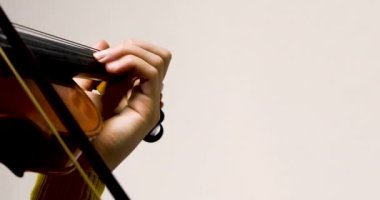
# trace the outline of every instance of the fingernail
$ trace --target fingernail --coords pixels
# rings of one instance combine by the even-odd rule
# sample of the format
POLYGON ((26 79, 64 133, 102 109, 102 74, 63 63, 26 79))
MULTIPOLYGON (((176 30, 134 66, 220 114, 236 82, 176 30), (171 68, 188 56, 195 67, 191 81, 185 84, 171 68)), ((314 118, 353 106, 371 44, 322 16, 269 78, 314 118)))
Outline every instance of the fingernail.
POLYGON ((100 60, 105 57, 106 53, 107 52, 102 51, 98 51, 94 53, 93 52, 93 56, 98 60, 100 60))

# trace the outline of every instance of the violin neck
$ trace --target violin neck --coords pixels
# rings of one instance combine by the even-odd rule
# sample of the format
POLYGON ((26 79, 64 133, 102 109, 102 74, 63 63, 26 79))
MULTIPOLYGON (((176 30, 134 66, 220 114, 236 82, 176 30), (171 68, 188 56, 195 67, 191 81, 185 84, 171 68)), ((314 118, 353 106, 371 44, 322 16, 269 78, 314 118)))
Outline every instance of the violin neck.
MULTIPOLYGON (((19 32, 20 36, 26 45, 39 62, 42 69, 51 80, 63 80, 77 76, 85 77, 94 79, 103 80, 108 79, 108 75, 103 64, 98 62, 93 56, 93 53, 97 50, 92 48, 88 47, 59 38, 52 36, 49 38, 37 36, 29 33, 19 32)), ((22 61, 17 60, 17 52, 12 49, 7 40, 4 34, 0 31, 0 44, 7 53, 22 65, 22 61)), ((25 72, 25 76, 29 73, 25 72)))

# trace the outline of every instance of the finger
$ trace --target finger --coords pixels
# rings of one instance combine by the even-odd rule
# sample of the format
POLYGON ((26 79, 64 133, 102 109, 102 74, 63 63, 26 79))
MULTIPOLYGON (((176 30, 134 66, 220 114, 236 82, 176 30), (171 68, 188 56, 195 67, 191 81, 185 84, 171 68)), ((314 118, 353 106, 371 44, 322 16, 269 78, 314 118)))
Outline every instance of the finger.
POLYGON ((98 60, 103 63, 109 62, 120 58, 125 55, 131 54, 141 58, 146 61, 150 64, 154 66, 160 66, 164 64, 164 62, 162 58, 157 55, 142 48, 136 45, 129 41, 127 41, 113 48, 111 48, 95 53, 96 58, 97 57, 101 59, 98 60))
MULTIPOLYGON (((90 91, 95 88, 94 87, 95 82, 93 80, 84 78, 79 78, 75 77, 74 80, 79 86, 85 90, 90 91)), ((95 49, 104 49, 109 48, 109 44, 104 40, 100 40, 94 45, 93 45, 95 49)))
MULTIPOLYGON (((163 79, 166 73, 167 69, 167 63, 169 62, 170 58, 165 58, 160 56, 166 54, 161 52, 165 51, 163 50, 156 50, 156 52, 160 52, 160 54, 156 54, 155 51, 150 51, 137 45, 134 40, 129 40, 114 48, 110 48, 106 50, 98 52, 95 54, 95 58, 96 56, 100 62, 105 63, 121 58, 122 56, 131 54, 141 58, 151 65, 155 67, 159 70, 162 79, 163 79)), ((168 56, 171 57, 171 55, 168 56)))
POLYGON ((101 40, 99 41, 94 45, 93 46, 95 49, 102 50, 109 48, 109 46, 108 42, 104 40, 101 40))
POLYGON ((153 91, 157 89, 157 87, 161 88, 161 84, 162 80, 161 81, 160 75, 157 69, 148 63, 144 60, 136 56, 132 55, 127 55, 119 59, 106 64, 106 69, 109 73, 114 74, 132 73, 132 75, 140 79, 141 82, 148 82, 147 86, 144 86, 143 89, 146 94, 151 95, 153 91))
POLYGON ((164 66, 163 73, 163 77, 165 76, 169 65, 172 58, 172 53, 167 49, 163 48, 159 46, 145 41, 139 40, 133 40, 132 42, 136 45, 152 53, 157 55, 161 58, 162 58, 164 66))
POLYGON ((93 81, 89 79, 80 77, 74 77, 73 79, 76 83, 77 84, 84 90, 87 91, 91 91, 93 88, 93 81))
POLYGON ((169 63, 172 57, 172 55, 170 51, 157 45, 141 40, 132 40, 133 44, 134 44, 148 51, 160 56, 160 57, 164 59, 165 63, 165 65, 169 65, 169 63))

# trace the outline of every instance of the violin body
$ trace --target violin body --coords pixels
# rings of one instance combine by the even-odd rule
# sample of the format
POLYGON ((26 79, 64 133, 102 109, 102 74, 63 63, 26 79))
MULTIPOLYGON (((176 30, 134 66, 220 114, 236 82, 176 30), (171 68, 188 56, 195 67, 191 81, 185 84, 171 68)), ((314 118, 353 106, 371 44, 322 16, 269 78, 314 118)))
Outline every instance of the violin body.
MULTIPOLYGON (((10 159, 0 159, 6 162, 9 160, 16 163, 6 165, 16 174, 20 176, 22 171, 33 171, 45 173, 63 173, 71 170, 73 166, 65 153, 57 142, 49 127, 15 79, 10 77, 0 77, 0 85, 7 86, 0 88, 0 92, 7 95, 0 99, 0 124, 2 135, 2 139, 6 144, 0 146, 4 147, 8 144, 17 144, 17 149, 7 148, 0 152, 7 152, 22 153, 17 155, 7 153, 10 159)), ((86 94, 75 84, 69 85, 52 84, 73 115, 81 127, 89 138, 93 138, 99 133, 102 127, 102 122, 101 117, 93 103, 88 99, 86 94)), ((80 152, 70 139, 70 134, 62 123, 57 115, 36 86, 33 81, 26 79, 26 81, 48 116, 75 156, 79 157, 80 152)))
MULTIPOLYGON (((16 176, 22 176, 25 170, 44 173, 65 173, 74 169, 72 162, 57 142, 48 124, 21 86, 19 82, 7 67, 7 64, 4 59, 0 59, 0 93, 4 95, 0 99, 0 131, 3 137, 0 143, 0 161, 8 167, 16 176)), ((25 43, 40 63, 42 70, 46 75, 48 81, 52 86, 80 127, 89 139, 96 137, 102 127, 102 118, 96 107, 79 86, 73 80, 74 76, 90 77, 97 80, 106 79, 105 68, 92 57, 92 52, 86 49, 86 56, 74 56, 74 50, 78 51, 78 47, 64 46, 60 43, 30 35, 24 33, 20 33, 25 43)), ((75 157, 79 157, 81 152, 60 118, 33 78, 26 63, 18 57, 18 52, 13 49, 0 31, 0 45, 14 64, 20 66, 19 73, 24 77, 24 81, 42 109, 61 136, 75 157)))
MULTIPOLYGON (((44 173, 58 173, 63 174, 71 171, 75 168, 67 155, 62 149, 54 138, 45 136, 39 127, 34 123, 26 118, 3 115, 1 115, 0 122, 2 138, 0 141, 0 161, 18 177, 22 177, 25 171, 28 171, 44 173)), ((76 156, 80 157, 80 150, 79 152, 77 146, 68 136, 62 136, 70 149, 76 156)))

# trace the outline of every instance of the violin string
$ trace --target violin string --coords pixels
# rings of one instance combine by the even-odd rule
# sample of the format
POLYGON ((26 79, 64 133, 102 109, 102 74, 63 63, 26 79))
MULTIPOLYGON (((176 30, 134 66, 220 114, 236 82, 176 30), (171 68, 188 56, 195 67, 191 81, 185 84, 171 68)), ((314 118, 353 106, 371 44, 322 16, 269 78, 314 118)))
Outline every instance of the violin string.
POLYGON ((2 47, 0 47, 0 54, 16 78, 27 95, 34 105, 49 127, 53 134, 56 138, 65 152, 73 163, 75 167, 78 171, 79 173, 86 183, 94 193, 97 198, 100 199, 101 195, 92 182, 73 154, 68 147, 51 120, 49 118, 38 101, 29 88, 27 84, 23 79, 14 66, 4 51, 2 47))
POLYGON ((31 37, 30 36, 34 37, 34 39, 39 41, 42 44, 46 44, 48 48, 54 46, 58 47, 56 49, 46 48, 45 51, 49 51, 54 52, 58 55, 62 55, 63 56, 67 54, 63 53, 65 52, 69 52, 72 54, 71 56, 80 58, 79 57, 79 56, 86 57, 90 59, 94 59, 93 55, 92 54, 98 50, 94 48, 75 42, 47 33, 15 23, 13 23, 16 28, 22 31, 24 31, 24 34, 32 34, 30 35, 25 35, 26 39, 31 37), (63 52, 61 51, 57 50, 61 49, 65 51, 63 52))
POLYGON ((44 38, 35 35, 29 34, 31 33, 19 32, 20 36, 24 41, 27 45, 29 43, 31 49, 37 49, 41 51, 48 52, 53 53, 51 54, 59 55, 63 57, 69 55, 74 58, 85 58, 94 59, 93 54, 92 56, 92 51, 89 52, 85 50, 75 47, 61 43, 59 43, 50 39, 44 38))
POLYGON ((56 41, 60 41, 65 44, 69 44, 77 47, 82 48, 93 51, 93 52, 98 51, 98 49, 81 44, 77 42, 72 41, 67 39, 50 34, 45 32, 28 27, 20 24, 14 23, 12 23, 15 27, 23 30, 28 31, 45 36, 48 38, 58 40, 56 41))

